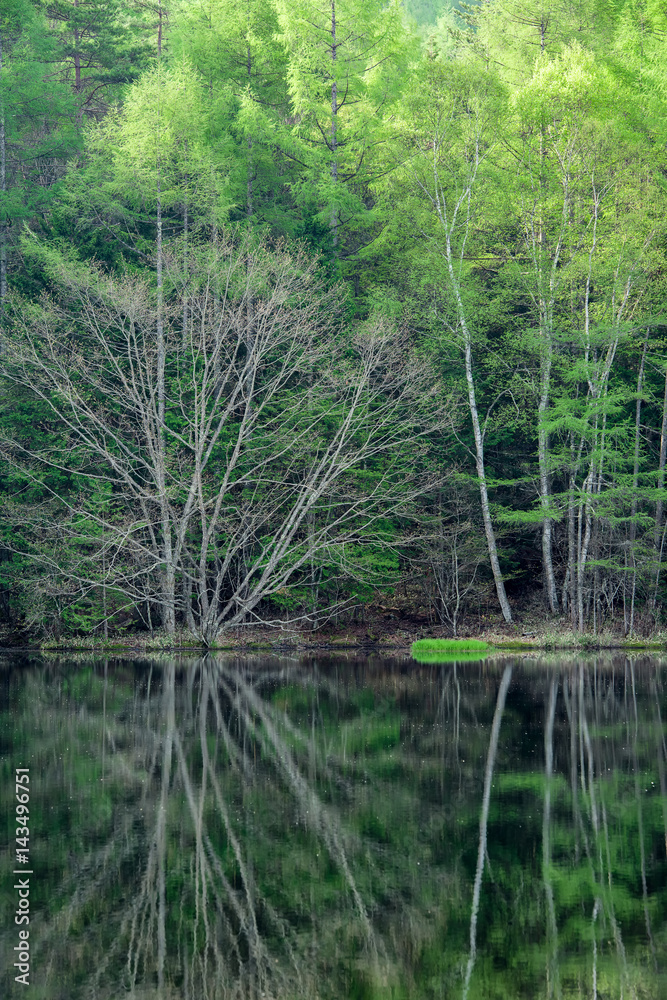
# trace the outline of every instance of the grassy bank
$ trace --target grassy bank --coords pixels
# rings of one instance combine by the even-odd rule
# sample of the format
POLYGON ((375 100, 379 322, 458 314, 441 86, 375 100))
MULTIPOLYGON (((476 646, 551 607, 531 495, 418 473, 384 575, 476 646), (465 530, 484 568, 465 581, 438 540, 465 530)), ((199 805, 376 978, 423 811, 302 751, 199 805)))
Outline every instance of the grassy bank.
MULTIPOLYGON (((238 629, 221 636, 211 650, 228 652, 325 649, 394 650, 409 651, 418 656, 465 655, 470 658, 485 651, 528 651, 535 650, 592 651, 608 649, 651 650, 667 649, 667 632, 661 631, 649 637, 628 637, 610 632, 595 635, 575 633, 568 629, 544 629, 527 634, 521 632, 519 628, 490 628, 479 634, 456 640, 443 636, 424 636, 424 629, 390 629, 359 627, 349 627, 344 631, 329 629, 310 631, 261 629, 253 630, 238 629)), ((43 639, 26 637, 18 643, 15 636, 1 644, 7 646, 29 646, 47 651, 85 651, 120 654, 124 652, 161 651, 205 652, 204 645, 187 631, 179 631, 171 635, 156 630, 152 635, 146 632, 111 634, 107 639, 94 635, 71 636, 43 639)))

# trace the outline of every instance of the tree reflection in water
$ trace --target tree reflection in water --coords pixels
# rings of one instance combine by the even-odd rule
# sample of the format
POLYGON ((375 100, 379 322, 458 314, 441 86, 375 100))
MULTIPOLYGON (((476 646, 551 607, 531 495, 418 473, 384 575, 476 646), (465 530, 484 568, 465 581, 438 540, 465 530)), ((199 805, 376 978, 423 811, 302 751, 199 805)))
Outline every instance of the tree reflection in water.
MULTIPOLYGON (((206 657, 194 659, 157 657, 151 661, 37 660, 20 670, 8 662, 1 673, 6 697, 0 720, 5 774, 22 763, 31 765, 32 862, 34 866, 31 929, 33 980, 45 998, 292 998, 581 997, 656 998, 666 995, 664 966, 667 940, 667 812, 663 664, 648 658, 492 661, 421 666, 408 661, 206 657)), ((0 941, 5 960, 15 944, 8 897, 0 941)), ((20 995, 9 970, 0 982, 3 997, 20 995)), ((11 886, 11 858, 1 876, 11 886)), ((13 789, 3 790, 9 812, 13 789)))

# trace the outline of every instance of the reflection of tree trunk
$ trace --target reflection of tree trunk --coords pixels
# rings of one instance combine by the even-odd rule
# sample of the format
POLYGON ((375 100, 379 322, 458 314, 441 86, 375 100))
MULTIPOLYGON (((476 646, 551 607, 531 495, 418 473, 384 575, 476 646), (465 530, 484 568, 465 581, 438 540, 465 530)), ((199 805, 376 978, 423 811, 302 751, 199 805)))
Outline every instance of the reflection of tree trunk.
POLYGON ((543 815, 542 842, 543 855, 542 860, 543 878, 547 904, 547 939, 549 948, 547 963, 547 995, 559 997, 561 993, 558 968, 558 941, 554 899, 550 870, 551 858, 550 824, 551 820, 551 788, 553 773, 553 736, 558 687, 558 680, 554 677, 551 683, 549 702, 547 710, 545 733, 545 789, 543 815))
MULTIPOLYGON (((606 878, 609 891, 607 898, 607 915, 612 928, 616 948, 621 964, 622 975, 625 981, 628 976, 626 951, 622 939, 620 927, 616 918, 612 885, 612 868, 608 826, 606 808, 603 801, 601 809, 607 869, 606 878)), ((600 856, 602 861, 602 849, 600 844, 600 856)))
POLYGON ((591 930, 593 954, 592 977, 592 996, 593 1000, 597 1000, 597 943, 595 927, 600 908, 600 899, 596 898, 593 910, 591 922, 591 930))
POLYGON ((563 681, 564 700, 567 712, 570 736, 570 787, 575 838, 575 863, 579 863, 581 847, 580 842, 580 812, 577 779, 578 775, 577 752, 577 721, 576 710, 577 702, 574 696, 570 701, 568 678, 566 674, 563 681))
POLYGON ((656 745, 661 801, 662 805, 665 847, 665 852, 667 856, 667 780, 665 770, 665 758, 667 758, 667 752, 665 746, 664 734, 661 716, 657 686, 655 676, 651 680, 651 688, 656 716, 656 726, 655 730, 656 738, 656 745))
MULTIPOLYGON (((596 885, 596 905, 593 916, 593 925, 597 915, 597 901, 601 905, 611 927, 624 981, 627 979, 627 959, 619 925, 615 915, 612 885, 612 870, 606 810, 603 800, 598 808, 595 789, 595 769, 593 749, 585 711, 584 694, 584 668, 580 665, 579 688, 579 709, 580 729, 585 747, 588 764, 588 789, 591 818, 597 850, 597 863, 599 863, 599 883, 596 877, 592 858, 586 838, 585 845, 590 864, 592 880, 596 885), (603 845, 606 853, 606 871, 603 855, 603 845)), ((582 759, 582 779, 585 784, 585 773, 582 759)), ((594 961, 597 954, 594 945, 594 961)))
MULTIPOLYGON (((593 750, 586 716, 584 696, 584 668, 580 665, 579 686, 579 710, 580 726, 588 763, 588 791, 592 823, 596 838, 599 834, 599 819, 595 788, 595 772, 593 750)), ((585 784, 585 771, 582 761, 582 780, 584 784, 584 792, 586 791, 585 784)))
POLYGON ((166 688, 165 697, 166 732, 164 737, 163 756, 161 775, 161 793, 156 828, 157 861, 158 869, 158 965, 157 972, 160 995, 164 995, 164 974, 166 954, 166 828, 167 810, 171 772, 172 753, 175 727, 175 666, 173 662, 167 668, 165 683, 166 688))
POLYGON ((646 865, 644 841, 643 816, 641 802, 641 793, 639 775, 639 766, 637 750, 638 726, 638 719, 635 684, 634 663, 630 659, 630 670, 631 676, 634 720, 633 743, 633 764, 638 830, 644 914, 646 928, 651 951, 654 971, 657 971, 657 962, 655 946, 652 933, 648 903, 648 896, 646 876, 646 865))
POLYGON ((484 863, 487 849, 487 828, 491 788, 500 727, 507 693, 511 679, 512 667, 506 666, 498 692, 492 725, 486 765, 479 836, 477 865, 473 893, 470 928, 470 950, 463 990, 463 1000, 466 1000, 476 956, 476 931, 484 863))

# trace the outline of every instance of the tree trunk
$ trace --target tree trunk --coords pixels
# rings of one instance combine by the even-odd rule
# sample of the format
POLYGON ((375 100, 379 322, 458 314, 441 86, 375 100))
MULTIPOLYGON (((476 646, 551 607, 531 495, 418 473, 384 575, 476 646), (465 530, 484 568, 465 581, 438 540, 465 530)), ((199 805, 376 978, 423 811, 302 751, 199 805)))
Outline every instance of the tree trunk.
POLYGON ((552 521, 549 515, 548 435, 544 426, 544 422, 548 405, 552 350, 549 332, 545 329, 543 338, 544 352, 541 362, 541 389, 538 410, 538 453, 540 484, 540 498, 544 517, 542 531, 542 551, 544 578, 550 612, 557 615, 559 609, 556 583, 552 558, 552 521))
POLYGON ((164 326, 163 277, 163 237, 160 163, 158 157, 157 171, 156 232, 156 269, 157 303, 156 333, 157 345, 157 457, 156 468, 161 520, 163 554, 162 585, 162 605, 161 609, 162 623, 167 634, 173 634, 175 630, 175 593, 176 573, 172 542, 172 522, 166 485, 165 418, 165 377, 166 355, 164 326))
POLYGON ((570 476, 568 500, 568 538, 569 604, 570 618, 572 627, 576 628, 576 597, 577 589, 576 568, 575 523, 575 473, 573 468, 570 476))
POLYGON ((511 609, 506 594, 498 557, 496 541, 490 512, 484 462, 484 445, 480 425, 475 393, 472 366, 472 354, 470 336, 464 319, 462 319, 465 339, 465 365, 468 390, 469 405, 473 426, 476 454, 476 464, 479 483, 481 507, 485 532, 491 565, 498 598, 505 621, 509 623, 512 621, 511 609))
MULTIPOLYGON (((253 192, 254 174, 252 154, 253 146, 253 140, 251 134, 247 138, 247 194, 246 215, 249 220, 253 215, 253 192)), ((252 72, 252 56, 250 44, 247 44, 247 69, 248 85, 250 88, 252 72)))
POLYGON ((446 256, 452 289, 456 298, 459 322, 464 336, 464 347, 465 369, 469 406, 474 433, 476 466, 479 483, 481 506, 484 526, 491 566, 498 598, 505 621, 510 624, 512 620, 511 610, 506 594, 498 557, 496 540, 489 506, 484 457, 484 444, 479 419, 474 382, 472 360, 472 340, 466 318, 460 290, 453 267, 450 232, 445 226, 446 244, 446 256))
POLYGON ((634 621, 637 575, 635 546, 636 534, 636 521, 638 505, 638 486, 640 451, 641 407, 641 397, 643 386, 645 364, 648 342, 649 330, 647 329, 641 358, 637 384, 637 398, 636 403, 634 457, 632 487, 631 516, 629 530, 630 554, 632 565, 632 588, 629 632, 630 636, 634 629, 634 621))
POLYGON ((594 466, 591 462, 591 467, 583 487, 585 498, 584 507, 580 509, 579 522, 579 528, 577 570, 577 612, 578 628, 579 632, 584 632, 584 587, 585 569, 591 535, 592 523, 592 511, 591 498, 594 473, 594 466), (582 539, 582 512, 585 512, 585 527, 582 539))
MULTIPOLYGON (((666 371, 663 405, 658 476, 657 486, 659 491, 663 491, 665 484, 665 469, 667 458, 667 373, 666 371)), ((663 500, 659 493, 656 506, 654 533, 654 546, 657 556, 657 563, 655 583, 653 598, 653 608, 656 604, 660 577, 661 543, 663 512, 663 500)))
MULTIPOLYGON (((335 75, 338 43, 336 36, 336 13, 335 0, 331 0, 331 48, 332 70, 331 105, 331 129, 330 136, 331 168, 331 176, 335 186, 338 180, 337 142, 337 114, 338 110, 337 93, 337 83, 335 75)), ((330 225, 334 252, 337 252, 338 242, 338 212, 335 202, 332 208, 330 225)))
MULTIPOLYGON (((81 56, 79 48, 80 40, 80 33, 75 21, 75 26, 73 31, 74 45, 75 88, 75 92, 78 96, 81 90, 81 56)), ((77 11, 79 4, 78 0, 74 0, 74 7, 77 11)))

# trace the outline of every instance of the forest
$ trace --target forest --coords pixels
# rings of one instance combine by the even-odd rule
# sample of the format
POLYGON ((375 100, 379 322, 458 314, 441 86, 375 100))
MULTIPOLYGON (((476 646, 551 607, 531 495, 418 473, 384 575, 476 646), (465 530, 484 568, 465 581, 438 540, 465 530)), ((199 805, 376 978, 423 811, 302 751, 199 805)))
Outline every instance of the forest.
POLYGON ((576 633, 649 636, 664 628, 667 491, 667 319, 663 311, 667 153, 667 10, 656 0, 493 0, 450 5, 443 0, 57 0, 1 0, 0 9, 0 623, 4 629, 54 636, 158 631, 212 646, 232 630, 293 625, 308 630, 404 599, 420 619, 455 637, 474 613, 515 629, 530 615, 576 633))

